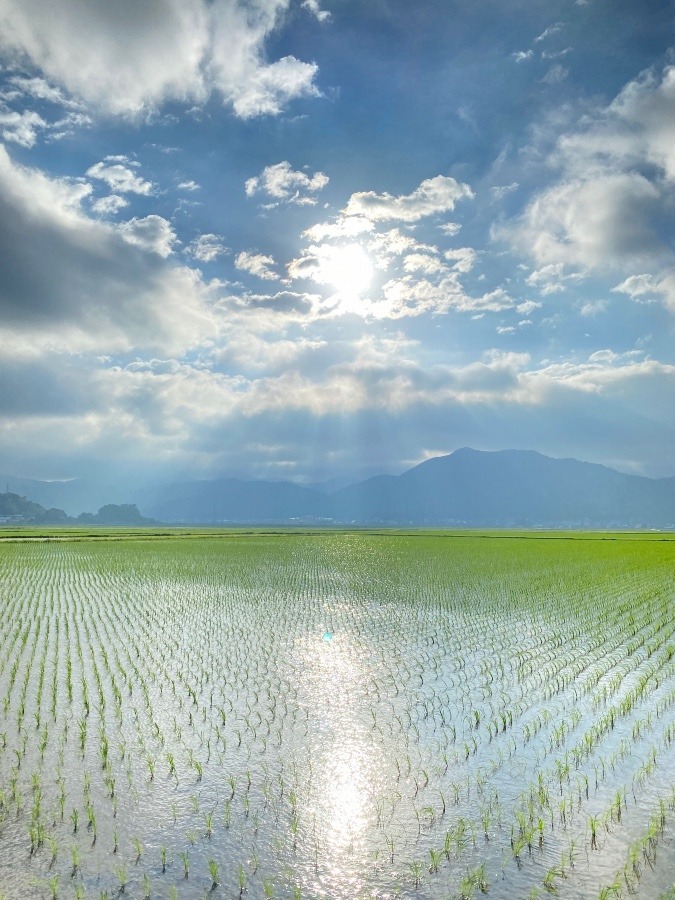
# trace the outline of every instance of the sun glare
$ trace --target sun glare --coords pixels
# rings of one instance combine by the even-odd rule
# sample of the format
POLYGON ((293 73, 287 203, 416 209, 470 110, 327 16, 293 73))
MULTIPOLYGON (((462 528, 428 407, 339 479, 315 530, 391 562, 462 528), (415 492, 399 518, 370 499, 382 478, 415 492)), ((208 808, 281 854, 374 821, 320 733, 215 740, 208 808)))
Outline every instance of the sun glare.
POLYGON ((368 256, 361 246, 357 244, 324 248, 318 271, 317 280, 334 288, 336 292, 346 298, 352 299, 358 297, 369 287, 373 273, 373 266, 368 256))

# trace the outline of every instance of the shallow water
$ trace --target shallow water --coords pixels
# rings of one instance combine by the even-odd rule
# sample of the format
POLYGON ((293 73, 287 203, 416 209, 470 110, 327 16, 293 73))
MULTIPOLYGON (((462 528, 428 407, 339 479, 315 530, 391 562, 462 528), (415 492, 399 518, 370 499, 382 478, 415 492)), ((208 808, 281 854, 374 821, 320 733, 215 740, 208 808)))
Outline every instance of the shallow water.
POLYGON ((115 895, 165 897, 248 897, 439 898, 486 895, 503 900, 532 896, 592 899, 619 874, 624 893, 651 900, 671 886, 674 877, 675 673, 672 572, 675 542, 545 543, 397 535, 331 534, 9 545, 1 547, 0 760, 1 816, 0 889, 6 898, 115 895), (650 841, 638 847, 655 814, 650 841))

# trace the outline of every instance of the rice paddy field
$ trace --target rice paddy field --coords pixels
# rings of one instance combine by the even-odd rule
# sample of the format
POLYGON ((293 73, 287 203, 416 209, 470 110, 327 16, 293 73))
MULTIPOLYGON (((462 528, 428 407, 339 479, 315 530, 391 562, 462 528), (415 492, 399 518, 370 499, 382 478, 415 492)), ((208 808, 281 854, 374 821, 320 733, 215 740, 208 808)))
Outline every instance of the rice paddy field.
POLYGON ((39 533, 0 531, 0 894, 5 898, 364 898, 558 898, 674 897, 675 860, 675 540, 669 535, 377 533, 371 532, 39 533))

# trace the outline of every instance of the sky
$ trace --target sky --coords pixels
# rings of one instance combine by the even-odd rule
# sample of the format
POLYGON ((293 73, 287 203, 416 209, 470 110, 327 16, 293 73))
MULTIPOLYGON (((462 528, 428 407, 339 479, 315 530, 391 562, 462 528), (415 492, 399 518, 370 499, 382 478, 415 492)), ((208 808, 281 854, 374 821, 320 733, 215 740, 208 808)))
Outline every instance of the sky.
POLYGON ((533 449, 555 457, 570 456, 653 477, 675 476, 675 3, 636 0, 186 0, 0 0, 0 472, 41 479, 114 476, 154 479, 237 477, 313 482, 397 472, 460 447, 533 449))

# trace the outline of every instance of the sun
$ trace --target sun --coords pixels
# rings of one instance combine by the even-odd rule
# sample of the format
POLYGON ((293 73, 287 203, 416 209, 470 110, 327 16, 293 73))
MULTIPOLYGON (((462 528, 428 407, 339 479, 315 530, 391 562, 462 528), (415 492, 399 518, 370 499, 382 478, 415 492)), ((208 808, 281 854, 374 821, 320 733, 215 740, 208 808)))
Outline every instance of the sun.
POLYGON ((373 265, 363 248, 358 243, 342 246, 326 246, 322 248, 318 268, 315 279, 321 283, 332 286, 338 294, 347 299, 356 299, 368 289, 373 275, 373 265))

